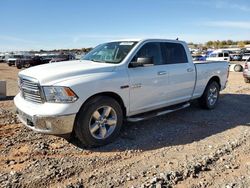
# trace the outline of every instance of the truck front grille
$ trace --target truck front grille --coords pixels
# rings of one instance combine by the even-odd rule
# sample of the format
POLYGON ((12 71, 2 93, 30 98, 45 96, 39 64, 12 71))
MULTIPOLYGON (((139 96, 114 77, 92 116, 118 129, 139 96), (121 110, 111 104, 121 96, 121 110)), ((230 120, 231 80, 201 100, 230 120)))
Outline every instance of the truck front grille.
POLYGON ((43 103, 41 90, 39 82, 36 79, 28 77, 19 77, 19 85, 22 97, 26 100, 29 101, 37 103, 43 103))

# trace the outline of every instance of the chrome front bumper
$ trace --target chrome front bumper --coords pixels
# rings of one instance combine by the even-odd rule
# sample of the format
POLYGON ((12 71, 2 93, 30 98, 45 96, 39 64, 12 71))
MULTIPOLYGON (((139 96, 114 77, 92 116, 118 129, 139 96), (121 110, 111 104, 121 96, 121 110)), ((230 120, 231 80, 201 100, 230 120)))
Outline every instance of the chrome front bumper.
POLYGON ((65 115, 55 116, 43 116, 37 115, 31 116, 23 112, 19 109, 17 107, 17 115, 20 120, 24 125, 30 129, 31 129, 36 132, 47 134, 58 135, 63 135, 71 133, 73 131, 73 127, 76 114, 65 115))

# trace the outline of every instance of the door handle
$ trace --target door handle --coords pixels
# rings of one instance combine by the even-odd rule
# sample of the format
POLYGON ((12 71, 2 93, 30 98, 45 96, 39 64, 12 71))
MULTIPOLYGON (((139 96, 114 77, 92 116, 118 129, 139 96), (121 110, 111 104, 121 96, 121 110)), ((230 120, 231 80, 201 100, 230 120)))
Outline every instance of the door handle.
POLYGON ((158 75, 166 75, 168 73, 165 71, 160 71, 159 70, 158 75))
POLYGON ((193 68, 189 68, 188 67, 187 72, 193 72, 194 69, 193 68))

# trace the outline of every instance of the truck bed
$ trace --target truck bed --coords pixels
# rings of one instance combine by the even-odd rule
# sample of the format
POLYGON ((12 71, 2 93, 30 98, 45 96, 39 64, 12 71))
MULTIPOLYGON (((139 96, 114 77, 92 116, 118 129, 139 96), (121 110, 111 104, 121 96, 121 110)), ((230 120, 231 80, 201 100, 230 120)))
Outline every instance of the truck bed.
POLYGON ((198 62, 194 62, 194 63, 196 70, 196 81, 194 89, 193 98, 194 99, 199 97, 203 94, 203 90, 204 91, 209 79, 216 75, 218 75, 220 78, 221 91, 226 85, 228 73, 229 63, 226 61, 200 61, 198 62))

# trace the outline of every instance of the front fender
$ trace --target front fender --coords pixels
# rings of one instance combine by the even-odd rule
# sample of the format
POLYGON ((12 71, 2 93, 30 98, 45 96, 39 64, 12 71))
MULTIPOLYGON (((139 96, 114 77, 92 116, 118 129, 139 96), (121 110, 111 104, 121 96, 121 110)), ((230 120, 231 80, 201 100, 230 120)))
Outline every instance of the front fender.
POLYGON ((107 92, 111 92, 116 94, 120 96, 123 101, 124 105, 128 110, 129 106, 129 88, 123 88, 120 86, 129 85, 129 83, 128 76, 126 72, 121 70, 120 71, 118 70, 119 71, 107 72, 90 74, 86 74, 81 76, 78 76, 68 80, 55 84, 55 85, 60 86, 65 86, 69 87, 76 93, 79 98, 75 103, 75 108, 78 112, 85 101, 92 96, 101 93, 107 92))

